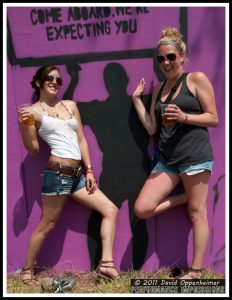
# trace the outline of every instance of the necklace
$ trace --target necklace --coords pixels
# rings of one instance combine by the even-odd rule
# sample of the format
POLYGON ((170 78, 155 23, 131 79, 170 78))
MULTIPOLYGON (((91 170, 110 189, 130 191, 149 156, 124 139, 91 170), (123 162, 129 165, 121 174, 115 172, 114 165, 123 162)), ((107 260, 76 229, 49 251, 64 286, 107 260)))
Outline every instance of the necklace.
POLYGON ((59 114, 57 112, 53 112, 53 114, 48 113, 44 108, 40 100, 39 103, 43 111, 47 113, 47 115, 55 118, 59 118, 59 114))

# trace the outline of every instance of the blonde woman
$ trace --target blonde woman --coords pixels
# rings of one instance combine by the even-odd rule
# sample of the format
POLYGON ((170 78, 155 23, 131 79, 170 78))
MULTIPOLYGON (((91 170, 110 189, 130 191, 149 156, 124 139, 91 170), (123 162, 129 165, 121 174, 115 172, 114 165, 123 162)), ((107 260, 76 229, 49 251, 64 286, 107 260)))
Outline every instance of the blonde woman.
POLYGON ((189 217, 192 223, 193 235, 193 257, 191 267, 179 278, 186 279, 201 278, 204 258, 208 240, 209 230, 207 215, 207 192, 214 158, 207 127, 216 127, 218 123, 218 118, 213 87, 206 75, 202 72, 185 73, 184 67, 186 58, 186 46, 178 29, 170 27, 163 30, 157 46, 158 54, 157 59, 166 78, 164 82, 157 84, 154 88, 150 112, 146 111, 141 99, 145 86, 145 80, 142 78, 133 95, 133 102, 141 122, 150 135, 156 135, 158 141, 156 152, 158 160, 142 189, 135 204, 134 209, 137 216, 143 219, 149 218, 175 206, 187 203, 189 217), (180 181, 183 182, 185 193, 180 195, 168 196, 180 181), (160 112, 162 104, 168 104, 164 113, 160 112), (162 114, 164 114, 169 124, 162 123, 162 114), (177 88, 172 89, 180 79, 182 80, 177 88))

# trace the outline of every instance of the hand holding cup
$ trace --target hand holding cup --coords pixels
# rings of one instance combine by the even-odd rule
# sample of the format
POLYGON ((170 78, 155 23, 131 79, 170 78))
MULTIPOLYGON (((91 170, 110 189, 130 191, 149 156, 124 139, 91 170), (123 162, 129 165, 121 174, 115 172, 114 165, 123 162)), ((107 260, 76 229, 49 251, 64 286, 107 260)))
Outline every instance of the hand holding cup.
POLYGON ((27 126, 35 125, 35 121, 34 114, 33 105, 30 103, 26 103, 18 106, 19 121, 20 123, 22 122, 27 126))
MULTIPOLYGON (((176 120, 170 119, 169 120, 170 116, 168 115, 169 111, 169 107, 168 109, 169 104, 161 104, 162 121, 162 125, 166 126, 170 126, 175 124, 176 122, 176 120)), ((171 111, 172 113, 172 110, 171 111)))

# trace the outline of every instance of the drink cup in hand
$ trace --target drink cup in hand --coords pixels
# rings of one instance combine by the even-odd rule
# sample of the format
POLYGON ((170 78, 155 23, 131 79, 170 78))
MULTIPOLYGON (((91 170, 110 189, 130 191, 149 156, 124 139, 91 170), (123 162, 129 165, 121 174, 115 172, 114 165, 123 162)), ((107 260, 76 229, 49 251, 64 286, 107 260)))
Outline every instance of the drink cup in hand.
POLYGON ((166 126, 170 126, 175 124, 176 121, 174 120, 169 120, 168 118, 169 116, 167 115, 168 111, 167 106, 168 108, 168 104, 161 104, 162 120, 162 125, 166 126))
POLYGON ((34 112, 33 107, 31 103, 26 103, 18 106, 18 111, 22 112, 21 113, 21 117, 22 121, 26 126, 30 126, 35 124, 34 112))

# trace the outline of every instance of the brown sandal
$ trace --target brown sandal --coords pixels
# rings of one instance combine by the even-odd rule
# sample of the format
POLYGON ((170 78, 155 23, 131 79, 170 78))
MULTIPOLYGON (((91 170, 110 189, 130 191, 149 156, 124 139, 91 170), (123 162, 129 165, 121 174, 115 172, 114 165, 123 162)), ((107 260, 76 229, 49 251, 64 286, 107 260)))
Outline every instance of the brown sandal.
POLYGON ((202 275, 203 269, 199 269, 189 268, 188 270, 181 275, 176 278, 181 279, 188 280, 195 279, 201 279, 202 275), (190 277, 191 278, 182 278, 186 276, 186 275, 190 277))
POLYGON ((34 270, 33 266, 32 268, 24 268, 23 266, 21 274, 22 280, 24 284, 31 284, 36 282, 36 280, 34 276, 34 270), (28 278, 25 278, 26 277, 28 278))
POLYGON ((111 275, 108 271, 107 269, 106 272, 103 272, 99 269, 102 268, 107 268, 105 269, 109 268, 114 269, 118 272, 114 265, 112 266, 106 265, 108 263, 112 263, 114 264, 114 261, 102 261, 102 259, 99 263, 98 267, 96 269, 97 276, 104 279, 108 280, 112 280, 119 279, 121 276, 119 274, 115 276, 111 275))

